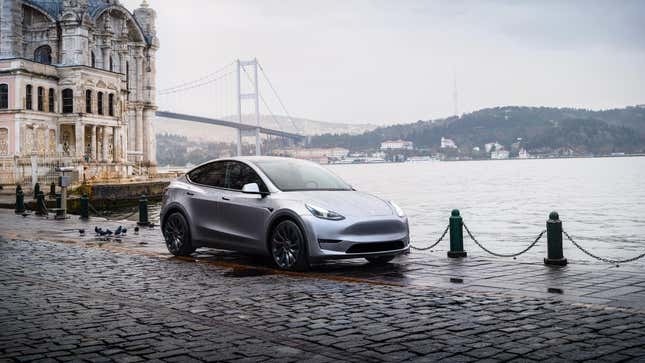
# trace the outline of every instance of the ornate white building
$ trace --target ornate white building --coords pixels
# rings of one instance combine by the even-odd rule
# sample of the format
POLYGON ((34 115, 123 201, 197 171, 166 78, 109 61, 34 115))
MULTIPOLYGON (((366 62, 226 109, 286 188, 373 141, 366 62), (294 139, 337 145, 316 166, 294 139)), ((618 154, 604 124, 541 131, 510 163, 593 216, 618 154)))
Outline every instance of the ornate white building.
POLYGON ((36 156, 42 160, 51 159, 65 160, 67 164, 75 165, 84 179, 122 178, 142 169, 154 172, 156 148, 152 123, 155 113, 156 52, 159 46, 155 27, 156 13, 144 0, 140 7, 131 13, 116 0, 1 0, 0 12, 0 157, 19 159, 36 156))

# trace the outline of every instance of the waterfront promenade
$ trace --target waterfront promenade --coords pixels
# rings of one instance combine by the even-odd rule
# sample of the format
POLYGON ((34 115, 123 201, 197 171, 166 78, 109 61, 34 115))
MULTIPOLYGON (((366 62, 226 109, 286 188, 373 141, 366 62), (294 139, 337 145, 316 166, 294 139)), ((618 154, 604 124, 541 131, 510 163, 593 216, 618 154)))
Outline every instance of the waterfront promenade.
POLYGON ((336 262, 314 267, 311 273, 282 273, 271 268, 265 260, 222 251, 201 250, 191 258, 173 258, 166 251, 158 228, 143 228, 135 235, 133 222, 112 222, 96 219, 84 223, 74 217, 62 222, 32 216, 24 217, 4 209, 0 213, 0 283, 0 361, 56 360, 125 361, 161 360, 166 361, 394 361, 561 360, 637 361, 645 358, 645 276, 639 267, 571 264, 563 268, 481 257, 476 252, 461 260, 447 259, 444 254, 416 253, 400 257, 387 266, 372 266, 359 261, 336 262), (113 229, 123 223, 130 231, 121 240, 98 238, 93 233, 94 226, 113 229), (85 237, 79 235, 78 228, 86 229, 85 237))

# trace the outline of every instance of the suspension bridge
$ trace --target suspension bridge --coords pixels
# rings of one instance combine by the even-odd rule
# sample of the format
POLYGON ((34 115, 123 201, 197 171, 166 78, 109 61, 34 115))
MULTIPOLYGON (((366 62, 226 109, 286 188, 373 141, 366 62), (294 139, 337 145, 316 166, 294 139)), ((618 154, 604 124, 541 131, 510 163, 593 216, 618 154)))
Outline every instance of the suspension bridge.
POLYGON ((236 130, 236 139, 237 155, 242 155, 243 136, 255 137, 255 155, 262 155, 263 138, 270 141, 272 137, 281 139, 290 144, 294 142, 304 142, 306 139, 301 130, 291 116, 273 84, 257 59, 247 61, 237 60, 228 64, 205 76, 164 89, 157 91, 157 102, 159 109, 156 113, 157 118, 201 123, 231 128, 236 130), (283 112, 287 120, 274 114, 270 105, 270 101, 283 112), (268 89, 270 98, 265 97, 261 89, 268 89), (269 115, 269 120, 261 120, 263 115, 269 115), (194 109, 200 110, 199 115, 195 114, 194 109))

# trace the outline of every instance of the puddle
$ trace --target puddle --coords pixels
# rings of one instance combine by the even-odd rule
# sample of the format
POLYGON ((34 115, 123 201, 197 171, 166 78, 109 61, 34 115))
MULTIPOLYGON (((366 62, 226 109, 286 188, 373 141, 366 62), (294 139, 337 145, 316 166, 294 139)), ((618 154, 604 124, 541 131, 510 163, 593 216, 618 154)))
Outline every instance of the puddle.
POLYGON ((269 270, 260 269, 246 268, 235 268, 222 274, 227 277, 254 277, 259 276, 270 275, 274 273, 269 270))

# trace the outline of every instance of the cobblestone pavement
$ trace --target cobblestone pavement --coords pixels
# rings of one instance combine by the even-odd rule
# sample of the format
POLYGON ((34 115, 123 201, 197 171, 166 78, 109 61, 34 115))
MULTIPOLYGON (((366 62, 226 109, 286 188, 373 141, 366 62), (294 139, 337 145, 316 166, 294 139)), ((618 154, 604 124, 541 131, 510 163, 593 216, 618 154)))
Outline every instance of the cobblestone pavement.
POLYGON ((234 269, 194 261, 83 247, 76 244, 1 240, 0 245, 0 361, 64 361, 77 360, 100 361, 309 361, 423 361, 530 360, 571 361, 575 360, 634 361, 645 359, 645 313, 635 310, 593 305, 574 304, 556 299, 521 297, 500 293, 463 292, 452 289, 345 282, 308 276, 273 274, 270 270, 234 269))
MULTIPOLYGON (((540 261, 521 261, 485 257, 482 251, 474 249, 468 251, 470 257, 463 259, 450 259, 445 257, 445 252, 421 253, 414 251, 409 255, 399 257, 386 266, 367 265, 363 259, 331 262, 315 267, 313 274, 320 278, 343 280, 355 280, 398 285, 428 288, 449 288, 473 292, 498 292, 520 296, 551 299, 555 298, 570 302, 639 309, 645 313, 645 267, 641 265, 625 264, 620 266, 572 261, 565 267, 547 267, 540 261)), ((57 221, 31 216, 24 218, 8 210, 0 210, 0 236, 7 239, 56 241, 103 248, 166 258, 170 257, 162 238, 159 228, 143 228, 137 234, 133 233, 134 223, 126 221, 113 222, 96 218, 84 223, 74 216, 66 221, 57 221), (125 238, 98 239, 93 232, 94 226, 113 229, 122 224, 131 230, 125 238), (88 231, 82 237, 77 231, 82 228, 88 231)), ((237 253, 207 249, 201 249, 192 257, 200 261, 220 266, 247 268, 249 266, 258 266, 264 269, 273 269, 266 259, 251 258, 237 253)))

